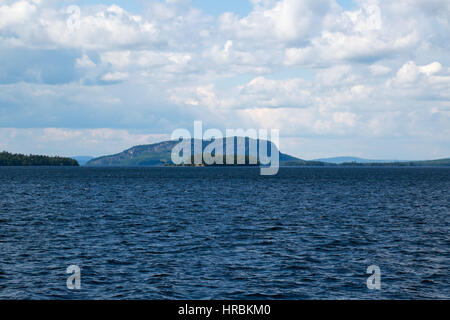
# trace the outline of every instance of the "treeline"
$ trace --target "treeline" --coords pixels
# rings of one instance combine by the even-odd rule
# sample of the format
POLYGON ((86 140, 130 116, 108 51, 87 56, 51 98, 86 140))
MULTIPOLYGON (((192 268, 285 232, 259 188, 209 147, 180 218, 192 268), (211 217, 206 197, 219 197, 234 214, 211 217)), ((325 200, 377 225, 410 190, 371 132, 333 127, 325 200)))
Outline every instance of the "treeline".
POLYGON ((342 163, 341 166, 367 166, 388 167, 392 167, 396 166, 407 167, 412 166, 410 167, 431 166, 450 166, 450 158, 445 158, 447 159, 428 160, 418 161, 402 161, 394 162, 372 163, 362 163, 350 162, 342 163))
POLYGON ((281 163, 282 166, 311 166, 344 167, 409 167, 432 166, 450 166, 450 157, 445 159, 430 160, 420 161, 409 161, 387 162, 369 162, 365 163, 355 162, 346 162, 339 164, 322 162, 320 161, 312 161, 298 160, 282 162, 281 163))
POLYGON ((5 151, 0 153, 0 166, 80 166, 76 160, 69 158, 54 156, 55 157, 50 156, 34 155, 13 154, 5 151))

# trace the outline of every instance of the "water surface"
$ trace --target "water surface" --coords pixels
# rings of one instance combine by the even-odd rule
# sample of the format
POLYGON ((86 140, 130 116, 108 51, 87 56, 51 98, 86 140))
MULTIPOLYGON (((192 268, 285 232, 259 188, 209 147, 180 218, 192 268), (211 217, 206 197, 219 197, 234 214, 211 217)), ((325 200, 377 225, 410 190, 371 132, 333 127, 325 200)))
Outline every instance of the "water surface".
POLYGON ((450 298, 450 199, 450 168, 282 168, 276 177, 259 176, 259 168, 81 168, 0 168, 0 299, 344 299, 371 299, 450 298), (73 263, 81 267, 81 291, 71 291, 66 288, 66 268, 73 263), (368 290, 366 268, 374 264, 381 268, 381 290, 368 290))

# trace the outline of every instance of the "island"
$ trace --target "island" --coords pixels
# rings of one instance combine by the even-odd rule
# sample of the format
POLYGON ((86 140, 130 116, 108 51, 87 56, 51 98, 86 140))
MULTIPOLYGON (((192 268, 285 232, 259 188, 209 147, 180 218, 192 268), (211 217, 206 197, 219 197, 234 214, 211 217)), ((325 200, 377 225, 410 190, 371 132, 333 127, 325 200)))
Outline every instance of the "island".
POLYGON ((0 153, 0 166, 79 166, 79 163, 74 159, 63 157, 55 156, 33 155, 15 154, 4 151, 0 153))
MULTIPOLYGON (((142 166, 179 166, 173 163, 171 159, 171 155, 173 148, 180 142, 175 140, 170 140, 148 145, 143 145, 135 146, 116 154, 103 156, 92 159, 86 163, 86 166, 93 166, 104 167, 115 166, 119 167, 142 166)), ((268 150, 277 150, 277 148, 271 141, 269 145, 267 140, 252 139, 247 137, 243 138, 239 137, 239 142, 237 137, 233 137, 234 153, 234 161, 231 165, 226 163, 226 151, 227 139, 222 139, 223 152, 217 153, 223 156, 222 164, 207 165, 202 159, 202 163, 194 164, 194 139, 191 139, 191 164, 184 164, 180 166, 260 166, 260 161, 258 156, 259 148, 252 151, 249 145, 250 141, 257 146, 263 143, 267 143, 268 150), (239 150, 237 146, 243 143, 243 150, 239 150), (238 158, 242 160, 243 164, 238 164, 238 158)), ((279 151, 279 159, 281 164, 287 161, 295 161, 299 159, 279 151)), ((200 142, 202 151, 210 142, 204 140, 200 142)))

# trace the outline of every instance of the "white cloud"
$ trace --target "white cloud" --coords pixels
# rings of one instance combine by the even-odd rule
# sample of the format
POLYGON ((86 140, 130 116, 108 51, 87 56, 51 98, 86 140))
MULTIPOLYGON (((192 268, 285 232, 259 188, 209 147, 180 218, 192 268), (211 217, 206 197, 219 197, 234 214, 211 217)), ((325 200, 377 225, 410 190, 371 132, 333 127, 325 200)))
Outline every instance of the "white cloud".
POLYGON ((347 112, 338 112, 333 114, 333 119, 336 123, 341 124, 343 124, 347 126, 352 127, 355 125, 356 121, 356 114, 347 112))
POLYGON ((281 1, 259 1, 255 3, 254 9, 248 16, 241 18, 231 13, 226 13, 221 16, 219 20, 219 28, 220 32, 230 37, 234 38, 248 47, 249 51, 253 51, 258 48, 270 46, 272 51, 277 50, 282 51, 286 45, 294 45, 298 43, 306 43, 311 39, 320 34, 325 25, 327 20, 333 20, 333 16, 337 14, 339 8, 333 0, 283 0, 281 1))
POLYGON ((102 80, 107 81, 121 81, 126 80, 129 76, 129 74, 128 73, 118 72, 111 72, 113 73, 108 73, 103 76, 102 79, 102 80))
POLYGON ((313 48, 311 47, 307 47, 305 48, 290 48, 286 49, 285 54, 285 64, 289 66, 296 65, 307 65, 313 62, 315 57, 315 53, 313 48))
POLYGON ((7 27, 12 27, 23 24, 25 22, 30 20, 30 19, 36 11, 36 6, 31 3, 27 1, 22 0, 14 2, 10 5, 5 4, 0 6, 0 29, 7 27))
POLYGON ((318 71, 316 74, 316 78, 319 83, 324 86, 339 86, 345 84, 350 84, 354 82, 356 77, 354 71, 353 73, 350 65, 337 65, 330 68, 318 71))
POLYGON ((239 88, 238 104, 243 107, 245 106, 250 108, 259 107, 290 107, 303 108, 312 104, 311 95, 304 81, 298 78, 278 81, 269 79, 262 77, 257 77, 251 81, 246 85, 239 88))
POLYGON ((369 67, 370 71, 372 74, 377 76, 381 75, 385 75, 391 72, 391 68, 388 67, 380 64, 374 64, 369 67))
POLYGON ((77 58, 76 61, 76 65, 81 68, 92 68, 96 66, 96 64, 85 54, 83 54, 81 58, 77 58))
MULTIPOLYGON (((345 10, 333 0, 252 0, 253 10, 244 18, 230 12, 214 18, 190 7, 189 1, 148 1, 146 9, 138 13, 128 11, 116 5, 80 5, 80 15, 55 1, 14 1, 0 1, 0 62, 0 125, 64 127, 86 127, 93 128, 109 126, 122 130, 138 127, 179 128, 194 118, 218 125, 282 128, 288 135, 382 137, 420 137, 443 142, 450 126, 450 56, 447 42, 450 31, 450 4, 444 0, 355 1, 355 9, 345 10)), ((76 131, 53 131, 59 138, 71 140, 76 131)))
POLYGON ((425 80, 430 80, 432 75, 441 71, 442 65, 438 62, 434 62, 427 65, 419 66, 418 67, 414 61, 409 61, 403 65, 398 71, 395 80, 396 83, 400 85, 408 85, 414 83, 420 79, 425 80))
POLYGON ((221 103, 216 96, 215 89, 213 83, 208 85, 201 86, 195 87, 190 87, 180 88, 172 90, 171 99, 174 102, 181 105, 185 104, 186 105, 198 106, 206 108, 213 110, 221 107, 221 103))
POLYGON ((105 52, 101 54, 101 59, 103 63, 110 64, 114 67, 119 68, 123 68, 129 65, 130 61, 130 56, 131 52, 128 50, 124 51, 121 51, 105 52))
POLYGON ((411 83, 416 81, 419 75, 419 69, 413 61, 410 61, 406 63, 398 70, 396 77, 396 81, 401 84, 411 83))
POLYGON ((354 30, 358 32, 365 32, 373 30, 379 30, 382 28, 381 9, 376 2, 370 1, 367 3, 362 3, 362 7, 357 11, 353 11, 345 12, 346 16, 350 19, 353 24, 354 30))
POLYGON ((442 65, 438 62, 434 62, 432 63, 418 68, 420 72, 429 76, 433 75, 433 74, 438 72, 442 69, 442 65))

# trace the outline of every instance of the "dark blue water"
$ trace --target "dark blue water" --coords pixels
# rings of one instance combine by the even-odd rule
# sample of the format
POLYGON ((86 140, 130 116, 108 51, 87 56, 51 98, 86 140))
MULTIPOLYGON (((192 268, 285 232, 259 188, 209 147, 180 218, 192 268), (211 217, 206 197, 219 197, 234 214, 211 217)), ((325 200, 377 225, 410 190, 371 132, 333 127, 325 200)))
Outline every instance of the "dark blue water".
POLYGON ((260 176, 258 168, 0 168, 0 299, 167 299, 313 299, 450 298, 450 168, 281 168, 279 174, 273 177, 260 176), (81 267, 81 290, 71 291, 66 288, 66 268, 73 263, 81 267), (366 268, 374 264, 381 268, 381 290, 368 290, 366 268))

